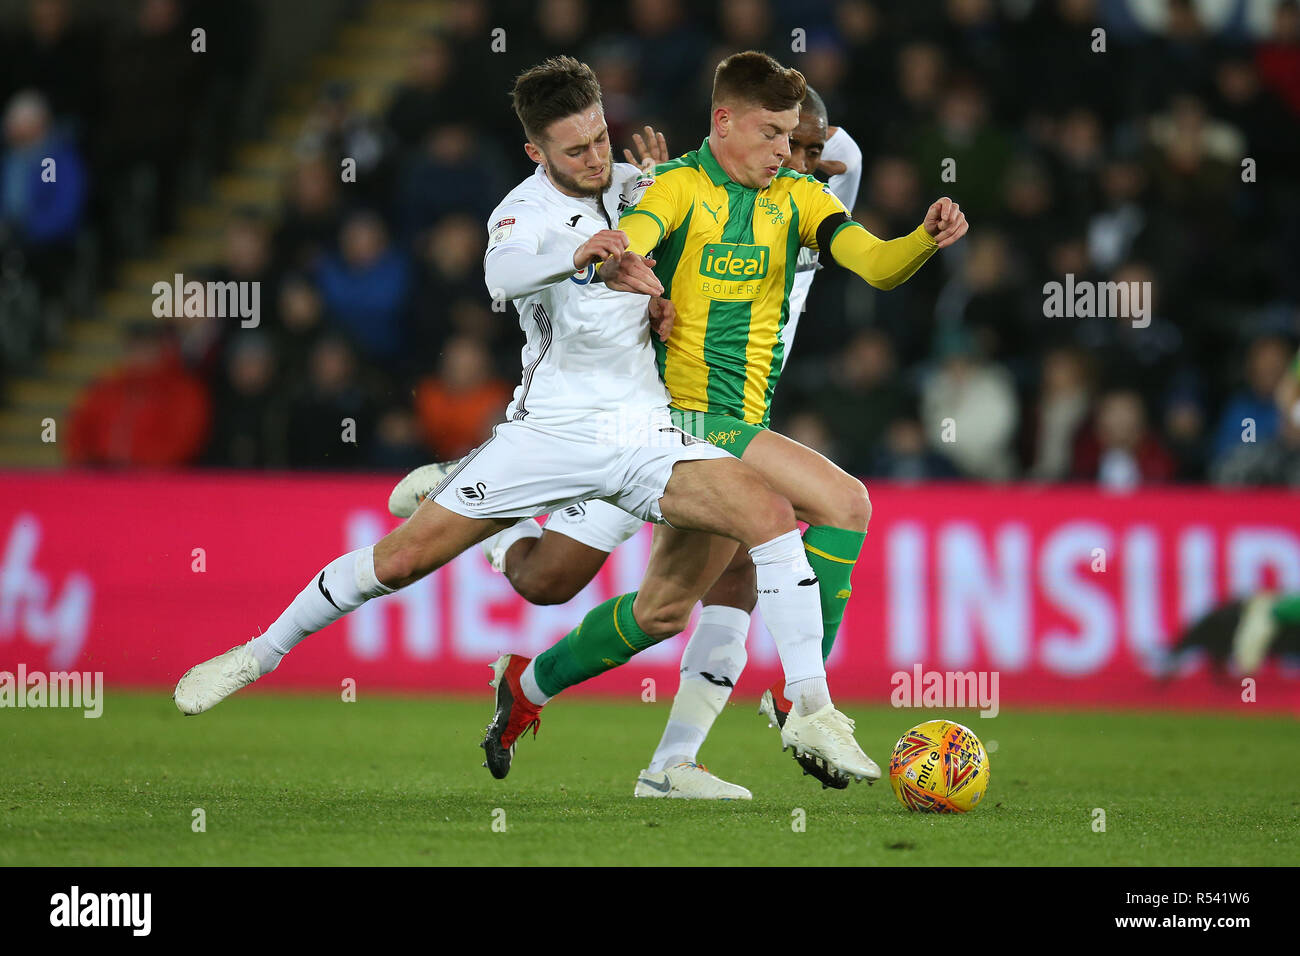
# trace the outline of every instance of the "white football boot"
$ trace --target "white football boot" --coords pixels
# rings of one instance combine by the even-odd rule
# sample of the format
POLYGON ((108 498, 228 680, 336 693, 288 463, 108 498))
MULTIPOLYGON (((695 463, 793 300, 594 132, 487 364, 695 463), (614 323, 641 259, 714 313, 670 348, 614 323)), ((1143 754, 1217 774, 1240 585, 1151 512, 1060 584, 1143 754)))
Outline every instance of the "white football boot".
POLYGON ((726 782, 709 772, 702 765, 691 762, 683 762, 655 774, 645 769, 639 774, 634 793, 636 798, 665 798, 731 800, 752 800, 752 794, 746 788, 726 782))
POLYGON ((236 646, 224 653, 189 669, 178 682, 173 694, 173 700, 180 711, 187 715, 196 715, 209 710, 225 698, 263 676, 260 666, 252 652, 250 642, 236 646))
POLYGON ((484 540, 481 545, 484 556, 495 571, 504 574, 506 554, 512 545, 526 537, 540 537, 543 532, 542 525, 534 518, 526 518, 484 540))
POLYGON ((389 512, 397 517, 404 518, 410 517, 417 509, 426 496, 443 481, 447 474, 459 464, 459 460, 423 465, 413 470, 400 480, 391 493, 388 504, 389 512))
POLYGON ((1244 602, 1238 625, 1234 635, 1230 660, 1232 673, 1240 675, 1252 675, 1264 660, 1277 632, 1277 623, 1271 612, 1277 601, 1277 595, 1268 593, 1254 596, 1244 602))
POLYGON ((853 736, 854 722, 828 702, 822 709, 803 717, 791 710, 780 727, 783 749, 794 747, 796 755, 809 755, 823 759, 831 770, 843 776, 873 782, 881 777, 880 767, 862 751, 853 736))

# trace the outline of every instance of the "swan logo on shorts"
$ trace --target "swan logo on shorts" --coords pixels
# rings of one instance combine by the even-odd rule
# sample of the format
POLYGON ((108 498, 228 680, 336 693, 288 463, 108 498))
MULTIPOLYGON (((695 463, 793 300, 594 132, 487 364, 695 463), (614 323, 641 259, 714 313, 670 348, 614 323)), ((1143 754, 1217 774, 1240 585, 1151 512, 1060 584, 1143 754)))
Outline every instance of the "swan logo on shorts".
POLYGON ((472 485, 461 486, 456 489, 456 494, 461 503, 469 507, 476 507, 482 505, 486 496, 487 490, 484 482, 478 482, 472 485))
POLYGON ((566 516, 573 520, 579 520, 587 515, 585 507, 582 503, 575 503, 564 508, 562 513, 566 516))

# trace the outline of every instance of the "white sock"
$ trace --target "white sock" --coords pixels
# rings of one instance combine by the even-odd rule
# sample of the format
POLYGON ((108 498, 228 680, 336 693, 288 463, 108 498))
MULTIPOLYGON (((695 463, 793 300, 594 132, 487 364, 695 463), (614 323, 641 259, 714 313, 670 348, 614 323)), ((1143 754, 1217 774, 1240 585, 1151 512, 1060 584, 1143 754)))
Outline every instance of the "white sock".
POLYGON ((330 563, 311 581, 267 630, 252 641, 252 651, 264 674, 274 670, 284 655, 308 635, 314 633, 359 607, 369 599, 391 593, 396 590, 380 583, 375 575, 372 545, 341 556, 330 563))
MULTIPOLYGON (((824 686, 825 672, 821 651, 823 627, 817 578, 807 560, 799 533, 795 529, 749 550, 755 567, 759 606, 777 647, 783 666, 787 688, 810 678, 821 678, 824 686)), ((808 709, 817 697, 806 690, 799 701, 787 691, 787 695, 801 716, 821 708, 808 709)))
POLYGON ((520 677, 520 687, 528 701, 537 706, 543 706, 551 699, 540 689, 535 676, 535 657, 526 666, 520 677))
POLYGON ((498 533, 493 542, 493 550, 498 550, 501 555, 501 571, 505 571, 506 556, 511 546, 518 541, 527 538, 540 538, 543 533, 543 526, 534 518, 527 518, 498 533))
POLYGON ((747 660, 745 646, 750 617, 746 611, 717 604, 705 607, 683 653, 680 684, 672 706, 666 728, 648 768, 653 773, 683 762, 696 762, 699 749, 730 696, 747 660))
POLYGON ((794 682, 787 682, 785 686, 785 695, 799 715, 805 715, 816 712, 831 702, 827 681, 824 676, 808 678, 794 682))

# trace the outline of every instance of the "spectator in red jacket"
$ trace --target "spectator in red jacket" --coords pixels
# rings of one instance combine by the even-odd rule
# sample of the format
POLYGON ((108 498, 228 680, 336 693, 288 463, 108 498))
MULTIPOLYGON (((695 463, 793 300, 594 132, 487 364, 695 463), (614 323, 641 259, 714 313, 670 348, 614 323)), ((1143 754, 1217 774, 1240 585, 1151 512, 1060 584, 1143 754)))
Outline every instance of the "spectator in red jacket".
POLYGON ((1276 7, 1270 36, 1257 47, 1255 62, 1264 84, 1273 90, 1295 116, 1300 116, 1300 6, 1292 0, 1285 0, 1276 7))
POLYGON ((76 465, 149 467, 174 467, 195 463, 206 442, 211 416, 209 399, 203 384, 183 367, 169 329, 149 322, 135 327, 131 331, 124 365, 89 387, 79 400, 73 414, 67 452, 68 462, 76 465))
POLYGON ((1147 414, 1141 395, 1133 389, 1114 389, 1104 394, 1099 401, 1093 422, 1081 435, 1075 449, 1073 474, 1075 478, 1094 482, 1109 490, 1130 490, 1142 485, 1172 481, 1175 471, 1174 459, 1148 427, 1147 414))

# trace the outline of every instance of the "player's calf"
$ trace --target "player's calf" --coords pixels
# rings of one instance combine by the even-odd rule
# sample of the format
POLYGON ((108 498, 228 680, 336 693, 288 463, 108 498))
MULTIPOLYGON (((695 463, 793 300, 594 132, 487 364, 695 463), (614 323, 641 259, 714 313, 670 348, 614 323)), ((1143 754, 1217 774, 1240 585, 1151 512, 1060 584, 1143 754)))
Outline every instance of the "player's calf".
POLYGON ((393 592, 375 576, 374 546, 359 549, 336 558, 311 579, 281 615, 258 637, 192 668, 182 676, 174 691, 173 700, 183 713, 190 715, 204 712, 241 688, 274 670, 283 656, 306 637, 359 607, 369 599, 393 592))
POLYGON ((747 611, 720 605, 704 606, 697 626, 688 641, 682 657, 679 684, 662 737, 648 767, 651 772, 661 772, 672 766, 695 762, 700 748, 717 718, 725 707, 748 659, 745 646, 750 620, 747 611))
POLYGON ((177 707, 185 714, 202 713, 241 688, 274 670, 283 656, 304 639, 372 599, 389 593, 426 575, 478 541, 510 522, 465 518, 431 502, 379 542, 338 557, 317 573, 263 634, 185 672, 172 695, 177 707))
POLYGON ((719 606, 740 611, 748 615, 752 612, 757 602, 757 595, 755 573, 753 563, 747 551, 737 548, 737 552, 731 563, 706 594, 702 602, 705 607, 719 606))
POLYGON ((589 547, 562 534, 544 533, 538 539, 517 541, 506 557, 502 569, 515 591, 529 603, 537 605, 554 605, 568 602, 590 583, 609 555, 605 552, 589 547))
POLYGON ((404 587, 436 570, 470 547, 513 524, 513 520, 467 518, 440 506, 435 502, 428 502, 420 507, 408 520, 383 538, 374 547, 374 572, 380 582, 393 589, 404 587))

